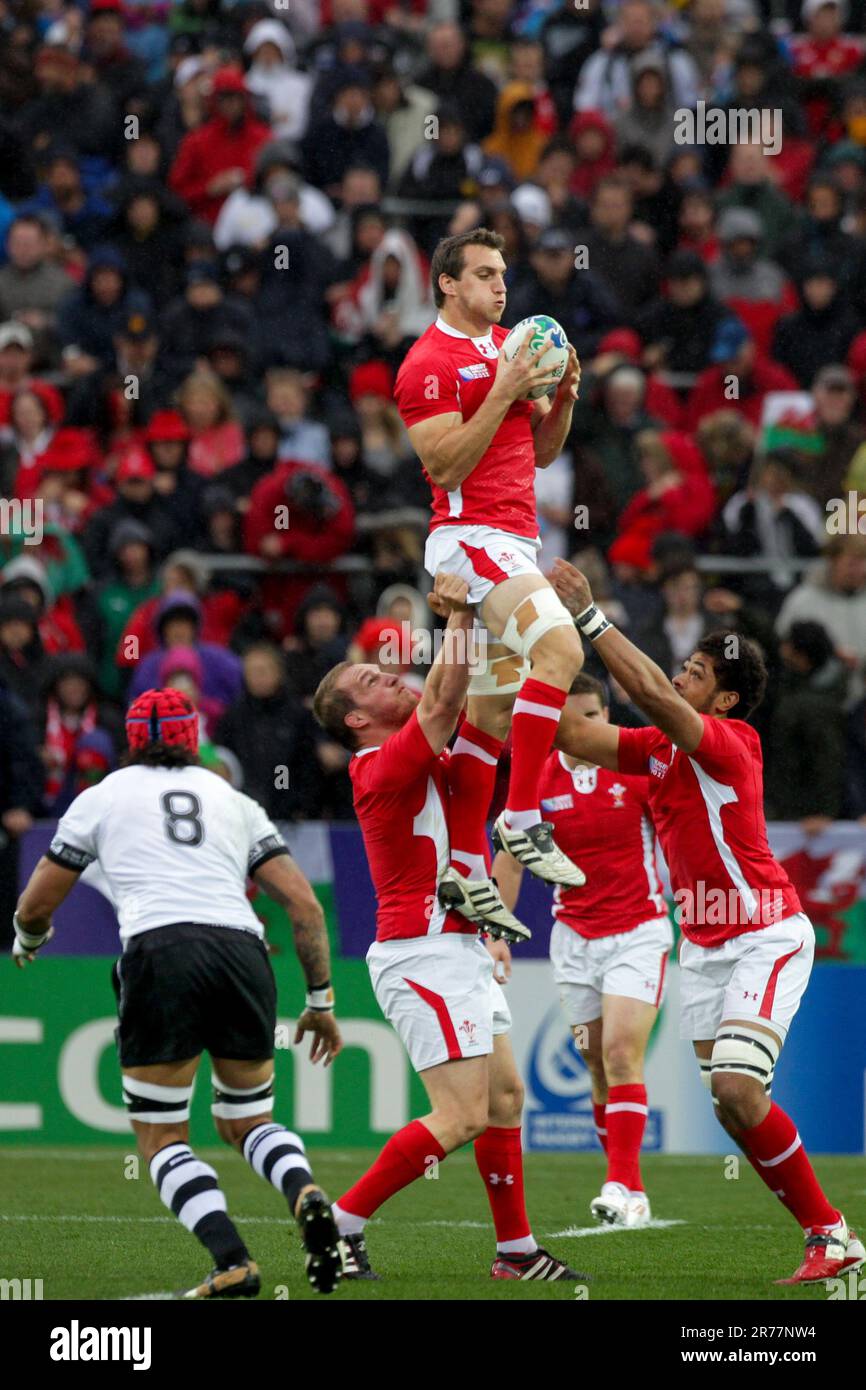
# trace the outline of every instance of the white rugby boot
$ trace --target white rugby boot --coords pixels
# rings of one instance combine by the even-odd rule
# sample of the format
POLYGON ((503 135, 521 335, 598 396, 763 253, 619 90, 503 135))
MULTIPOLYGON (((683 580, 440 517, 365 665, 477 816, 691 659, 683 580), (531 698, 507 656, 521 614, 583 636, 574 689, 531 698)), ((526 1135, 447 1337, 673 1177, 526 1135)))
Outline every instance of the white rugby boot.
POLYGON ((629 1195, 627 1206, 625 1226, 632 1229, 639 1229, 648 1225, 651 1219, 651 1212, 650 1203, 646 1193, 632 1191, 629 1195))
POLYGON ((629 1224, 627 1219, 631 1197, 629 1190, 622 1183, 606 1181, 602 1187, 601 1194, 590 1202, 591 1214, 599 1224, 625 1227, 629 1224))
POLYGON ((440 879, 437 894, 438 900, 443 907, 458 912, 496 939, 504 939, 511 944, 531 940, 531 932, 504 904, 495 880, 488 878, 470 880, 450 865, 440 879))
POLYGON ((495 850, 508 852, 536 876, 548 882, 568 887, 582 887, 586 881, 584 873, 562 851, 553 840, 551 822, 543 821, 521 830, 507 828, 504 811, 494 823, 493 842, 495 850))

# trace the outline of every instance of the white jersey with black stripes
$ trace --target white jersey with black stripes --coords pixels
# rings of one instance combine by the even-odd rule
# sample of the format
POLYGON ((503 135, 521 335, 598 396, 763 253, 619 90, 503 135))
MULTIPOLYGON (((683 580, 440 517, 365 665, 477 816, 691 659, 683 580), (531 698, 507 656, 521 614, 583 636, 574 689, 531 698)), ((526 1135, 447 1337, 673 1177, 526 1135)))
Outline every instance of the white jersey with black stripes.
POLYGON ((96 861, 116 911, 123 943, 140 933, 173 923, 188 922, 226 926, 264 935, 245 893, 248 875, 275 854, 288 852, 281 835, 258 803, 232 788, 224 779, 200 766, 173 768, 135 766, 118 770, 76 798, 61 819, 47 856, 61 866, 82 871, 96 861))

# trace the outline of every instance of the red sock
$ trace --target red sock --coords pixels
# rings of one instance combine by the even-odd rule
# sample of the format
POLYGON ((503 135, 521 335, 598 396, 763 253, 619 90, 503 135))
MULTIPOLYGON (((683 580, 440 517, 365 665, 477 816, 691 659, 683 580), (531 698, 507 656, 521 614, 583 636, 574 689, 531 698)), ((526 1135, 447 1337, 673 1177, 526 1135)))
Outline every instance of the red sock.
POLYGON ((566 697, 565 691, 530 677, 525 682, 515 702, 512 719, 512 750, 510 779, 507 800, 507 813, 539 811, 539 783, 542 767, 552 747, 560 716, 566 697))
POLYGON ((643 1191, 639 1160, 640 1150, 648 1113, 646 1087, 642 1084, 610 1086, 605 1111, 605 1120, 607 1131, 608 1181, 621 1183, 631 1191, 643 1191))
POLYGON ((778 1105, 772 1102, 768 1114, 757 1126, 741 1131, 740 1140, 762 1180, 785 1204, 806 1231, 837 1226, 840 1213, 831 1206, 823 1192, 792 1120, 778 1105))
POLYGON ((461 873, 471 878, 482 878, 489 876, 490 854, 486 830, 486 820, 493 793, 502 741, 472 725, 467 719, 462 725, 448 761, 450 863, 461 873))
POLYGON ((525 1208, 521 1135, 520 1127, 506 1128, 489 1126, 475 1142, 474 1148, 477 1165, 486 1189, 492 1213, 498 1246, 506 1242, 527 1241, 532 1234, 525 1208))
POLYGON ((390 1138, 370 1168, 337 1202, 343 1211, 368 1219, 386 1200, 424 1174, 428 1168, 431 1157, 441 1160, 445 1158, 446 1152, 421 1120, 415 1120, 390 1138))
POLYGON ((593 1101, 593 1114, 596 1133, 603 1150, 607 1153, 607 1132, 605 1118, 605 1103, 600 1103, 593 1101))

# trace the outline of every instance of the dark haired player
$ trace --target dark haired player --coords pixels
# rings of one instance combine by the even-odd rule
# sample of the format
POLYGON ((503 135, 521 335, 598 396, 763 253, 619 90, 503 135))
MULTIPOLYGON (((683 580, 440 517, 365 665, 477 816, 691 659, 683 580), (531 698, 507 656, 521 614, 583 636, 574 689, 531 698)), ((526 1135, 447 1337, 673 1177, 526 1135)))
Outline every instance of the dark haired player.
POLYGON ((472 676, 467 717, 451 764, 452 794, 451 850, 443 884, 443 901, 471 916, 472 908, 499 900, 491 878, 485 826, 490 790, 477 771, 491 756, 484 747, 486 739, 504 740, 511 726, 512 758, 506 806, 496 825, 495 840, 541 879, 579 887, 584 875, 557 846, 539 810, 538 777, 550 749, 566 693, 584 658, 568 612, 537 567, 539 543, 534 486, 535 469, 546 467, 559 455, 569 428, 581 374, 573 347, 560 383, 537 364, 542 353, 529 353, 529 336, 510 362, 498 351, 508 334, 500 325, 506 298, 503 238, 487 229, 478 229, 440 241, 431 260, 431 281, 439 316, 411 348, 397 373, 395 399, 433 492, 433 519, 424 559, 428 573, 448 572, 468 583, 470 600, 490 636, 485 662, 472 676), (527 399, 530 389, 557 386, 552 398, 527 399))
POLYGON ((77 796, 61 819, 47 855, 39 860, 20 898, 14 918, 16 963, 22 967, 52 935, 51 918, 89 864, 98 862, 116 908, 123 948, 114 976, 119 1022, 116 1033, 126 1102, 139 1147, 163 1202, 211 1253, 215 1268, 201 1283, 176 1295, 186 1299, 254 1297, 260 1289, 259 1272, 228 1212, 215 1170, 196 1156, 188 1142, 189 1107, 202 1051, 210 1052, 214 1090, 212 1110, 220 1136, 239 1151, 255 1171, 285 1196, 301 1232, 309 1281, 318 1292, 332 1292, 342 1272, 339 1239, 327 1199, 312 1177, 301 1137, 272 1120, 276 988, 259 923, 245 895, 248 876, 287 910, 293 921, 295 947, 308 983, 306 1007, 298 1022, 295 1041, 312 1032, 311 1060, 330 1063, 343 1046, 333 1013, 328 942, 321 907, 263 808, 199 764, 198 716, 187 696, 170 688, 140 694, 126 713, 127 765, 77 796))
POLYGON ((621 729, 566 712, 556 738, 561 750, 624 774, 649 775, 649 807, 669 869, 683 937, 680 950, 682 1035, 692 1042, 721 1123, 747 1156, 758 1174, 806 1232, 805 1257, 793 1276, 778 1283, 816 1283, 859 1267, 866 1257, 863 1245, 822 1191, 792 1119, 769 1098, 774 1068, 809 978, 814 951, 814 931, 787 876, 769 850, 763 806, 762 752, 757 732, 745 721, 763 698, 768 674, 758 645, 734 632, 712 632, 700 642, 673 682, 606 619, 593 602, 587 579, 566 561, 557 560, 552 575, 555 587, 612 675, 656 727, 621 729))
MULTIPOLYGON (((640 1152, 648 1111, 643 1065, 646 1048, 664 996, 667 962, 674 938, 655 864, 655 837, 648 806, 648 778, 621 775, 555 749, 546 762, 540 782, 541 805, 566 853, 579 846, 589 874, 585 888, 554 890, 550 954, 562 1007, 592 1079, 593 1112, 597 1136, 607 1158, 607 1174, 600 1193, 589 1206, 598 1222, 634 1229, 648 1225, 652 1216, 640 1169, 640 1152)), ((599 681, 582 672, 573 682, 564 710, 607 725, 609 717, 605 688, 599 681)), ((524 869, 510 856, 500 852, 492 866, 507 907, 514 909, 524 869)))

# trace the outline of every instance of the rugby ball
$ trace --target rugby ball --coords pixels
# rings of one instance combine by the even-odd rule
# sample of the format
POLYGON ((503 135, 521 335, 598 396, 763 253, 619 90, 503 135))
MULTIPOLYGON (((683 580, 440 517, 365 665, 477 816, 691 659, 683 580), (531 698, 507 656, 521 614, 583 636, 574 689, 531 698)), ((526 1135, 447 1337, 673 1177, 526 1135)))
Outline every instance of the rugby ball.
POLYGON ((534 354, 547 345, 537 365, 546 369, 548 373, 555 375, 556 381, 550 386, 536 388, 528 394, 528 399, 536 399, 554 390, 564 374, 568 360, 568 341, 563 329, 555 319, 545 315, 536 315, 522 320, 511 329, 502 345, 502 350, 507 360, 511 360, 519 350, 528 331, 532 329, 532 336, 529 342, 529 351, 534 354))

